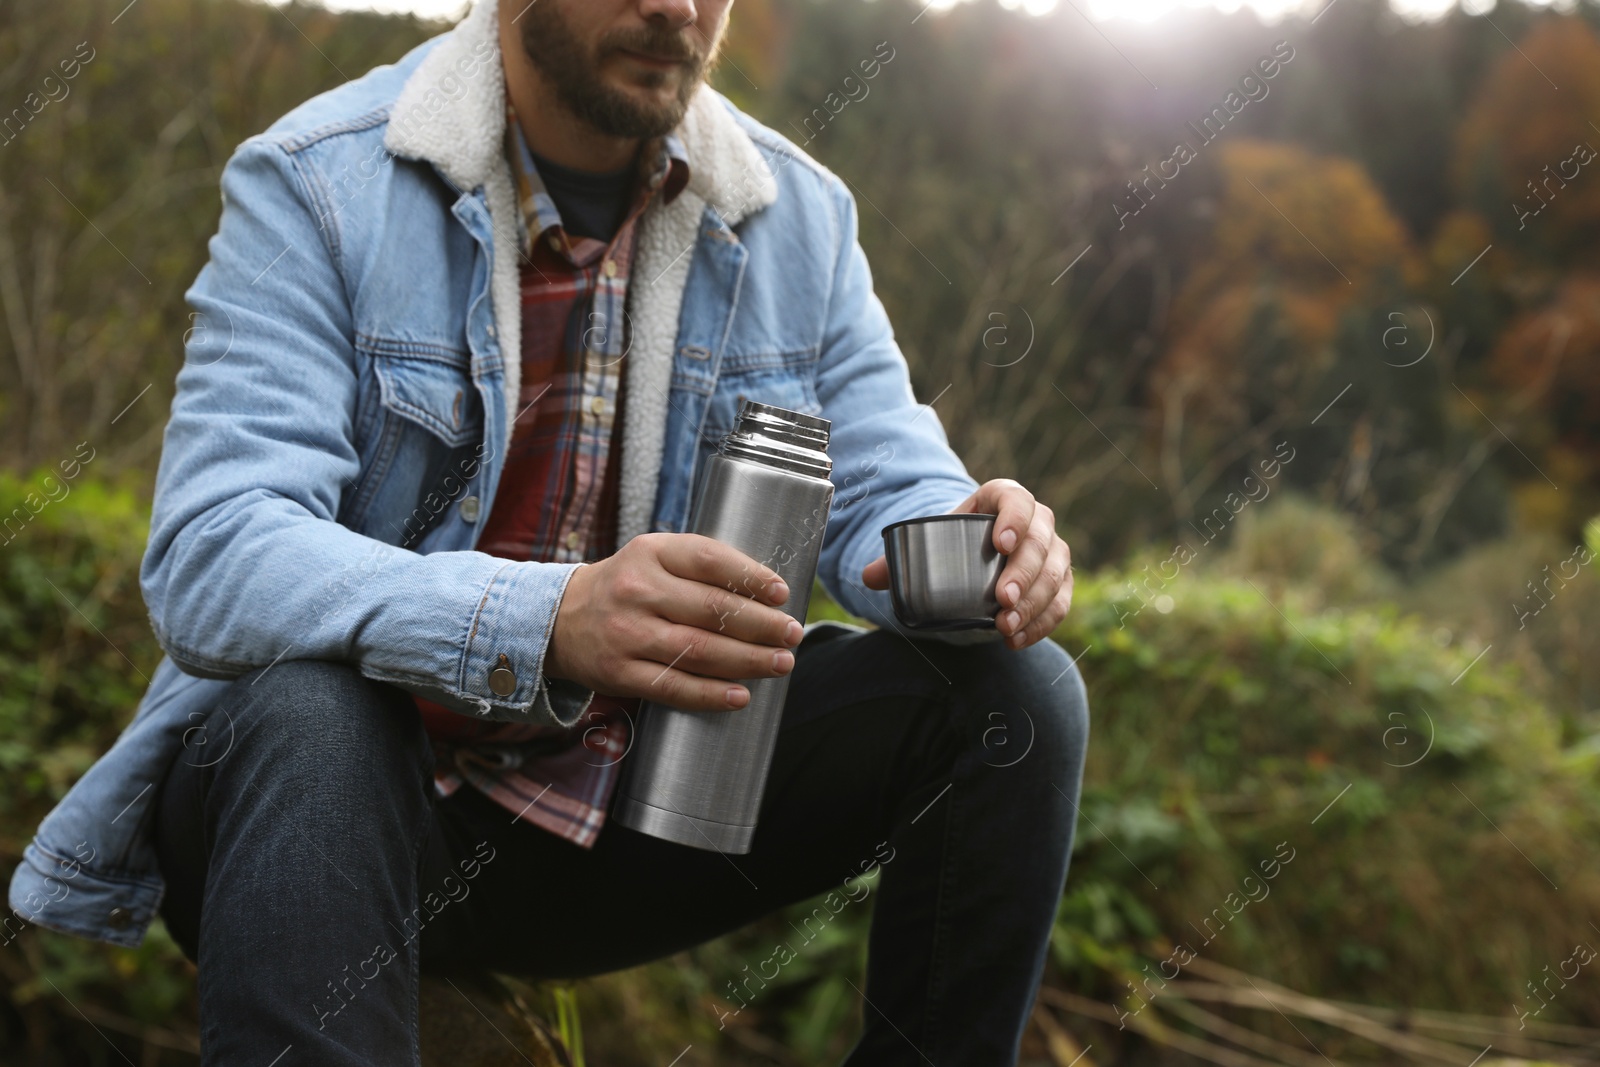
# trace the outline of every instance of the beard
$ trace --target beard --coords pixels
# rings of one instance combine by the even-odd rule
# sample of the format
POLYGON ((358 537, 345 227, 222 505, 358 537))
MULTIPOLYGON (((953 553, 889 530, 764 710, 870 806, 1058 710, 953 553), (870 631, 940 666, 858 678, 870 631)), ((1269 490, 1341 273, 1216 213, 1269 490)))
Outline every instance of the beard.
MULTIPOLYGON (((520 37, 524 51, 565 108, 600 133, 617 138, 656 138, 677 128, 714 58, 721 38, 704 49, 698 48, 694 29, 676 31, 652 26, 635 30, 618 30, 604 35, 590 55, 566 21, 556 2, 534 2, 522 16, 520 37), (661 104, 645 103, 607 83, 600 75, 601 62, 620 49, 680 62, 676 98, 661 104)), ((664 85, 673 71, 649 70, 637 82, 648 89, 664 85)))

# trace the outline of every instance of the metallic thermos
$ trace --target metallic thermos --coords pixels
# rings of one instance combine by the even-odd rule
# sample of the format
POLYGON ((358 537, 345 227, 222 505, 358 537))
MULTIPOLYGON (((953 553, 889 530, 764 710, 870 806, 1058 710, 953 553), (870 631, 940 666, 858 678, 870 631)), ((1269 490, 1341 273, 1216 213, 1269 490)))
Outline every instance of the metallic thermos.
MULTIPOLYGON (((694 712, 646 701, 641 708, 631 749, 625 758, 611 817, 634 830, 684 845, 742 855, 750 850, 789 682, 786 676, 741 681, 751 694, 747 706, 733 711, 694 712)), ((735 425, 709 459, 688 529, 729 545, 776 571, 789 587, 789 600, 780 608, 803 624, 832 500, 831 461, 826 453, 830 424, 826 419, 744 400, 735 425)))

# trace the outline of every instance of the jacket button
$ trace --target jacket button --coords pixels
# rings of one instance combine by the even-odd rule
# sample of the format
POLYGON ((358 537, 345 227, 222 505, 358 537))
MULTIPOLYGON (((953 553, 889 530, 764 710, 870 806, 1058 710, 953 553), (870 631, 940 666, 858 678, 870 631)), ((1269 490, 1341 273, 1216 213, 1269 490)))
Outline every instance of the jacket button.
POLYGON ((486 326, 486 335, 492 339, 496 337, 496 329, 495 324, 491 323, 486 326))
POLYGON ((517 679, 510 666, 507 656, 502 652, 498 657, 497 665, 488 672, 488 685, 492 693, 498 696, 507 697, 514 693, 517 685, 517 679))
POLYGON ((459 513, 462 520, 467 523, 474 523, 478 520, 480 513, 480 499, 475 495, 468 495, 462 499, 459 505, 459 513))
POLYGON ((109 913, 107 921, 113 929, 121 930, 127 928, 132 920, 132 914, 128 909, 121 907, 114 907, 109 913))

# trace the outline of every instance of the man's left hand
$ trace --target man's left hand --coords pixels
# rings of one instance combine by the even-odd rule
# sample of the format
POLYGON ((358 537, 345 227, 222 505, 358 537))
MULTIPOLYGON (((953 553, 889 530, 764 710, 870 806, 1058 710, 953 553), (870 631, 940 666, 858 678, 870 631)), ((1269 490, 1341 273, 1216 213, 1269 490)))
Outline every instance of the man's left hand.
MULTIPOLYGON (((1001 608, 996 618, 997 628, 1011 648, 1024 648, 1049 635, 1070 610, 1073 584, 1069 546, 1056 534, 1053 511, 1012 479, 997 479, 984 483, 978 490, 948 513, 996 513, 993 540, 997 551, 1009 557, 999 577, 996 594, 1001 608)), ((887 560, 881 556, 863 569, 862 580, 869 589, 882 590, 890 587, 887 560)))

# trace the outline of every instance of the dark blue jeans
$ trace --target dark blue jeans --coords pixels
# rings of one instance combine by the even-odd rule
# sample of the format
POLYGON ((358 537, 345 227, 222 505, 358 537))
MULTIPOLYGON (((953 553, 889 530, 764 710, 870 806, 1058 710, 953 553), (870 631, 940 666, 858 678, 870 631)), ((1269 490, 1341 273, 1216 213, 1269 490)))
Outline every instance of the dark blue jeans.
MULTIPOLYGON (((161 915, 199 971, 202 1061, 212 1064, 417 1064, 418 969, 467 965, 534 977, 582 977, 638 965, 715 938, 785 905, 833 891, 818 922, 870 892, 855 876, 877 864, 861 1035, 846 1064, 990 1067, 1014 1063, 1038 985, 1071 849, 1088 722, 1083 685, 1066 652, 1049 640, 1025 650, 911 641, 896 633, 817 629, 800 645, 753 849, 735 857, 664 842, 609 822, 589 851, 520 820, 469 786, 442 800, 432 788, 433 751, 409 696, 338 664, 292 660, 238 679, 205 726, 206 745, 191 745, 173 762, 158 805, 158 846, 168 887, 161 915)), ((712 981, 720 997, 759 1010, 762 979, 787 960, 781 954, 712 981)))

